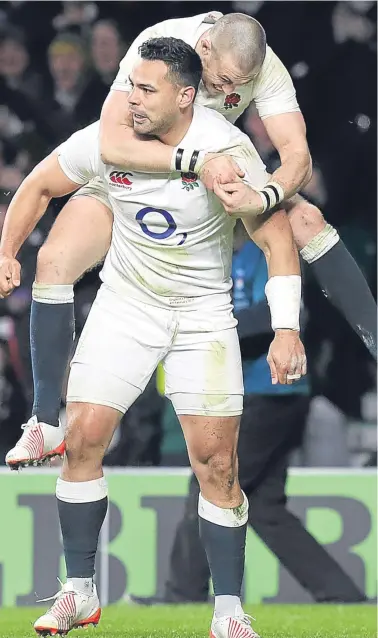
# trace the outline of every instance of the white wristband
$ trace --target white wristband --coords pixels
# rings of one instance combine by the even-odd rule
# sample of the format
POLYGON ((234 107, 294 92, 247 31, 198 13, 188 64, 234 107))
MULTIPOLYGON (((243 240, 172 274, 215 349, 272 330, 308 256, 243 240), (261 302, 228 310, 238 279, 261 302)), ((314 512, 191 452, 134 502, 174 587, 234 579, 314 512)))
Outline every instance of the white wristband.
POLYGON ((270 309, 272 330, 282 329, 299 330, 299 318, 301 302, 301 277, 298 275, 287 275, 285 276, 274 276, 269 279, 265 287, 265 292, 270 309))
POLYGON ((273 208, 283 200, 285 196, 283 188, 277 182, 271 181, 265 185, 263 189, 257 191, 260 195, 262 200, 263 206, 263 212, 264 212, 273 208))
POLYGON ((184 149, 177 146, 174 150, 172 155, 170 168, 171 172, 192 173, 198 174, 203 165, 206 153, 205 151, 201 151, 190 149, 184 149))

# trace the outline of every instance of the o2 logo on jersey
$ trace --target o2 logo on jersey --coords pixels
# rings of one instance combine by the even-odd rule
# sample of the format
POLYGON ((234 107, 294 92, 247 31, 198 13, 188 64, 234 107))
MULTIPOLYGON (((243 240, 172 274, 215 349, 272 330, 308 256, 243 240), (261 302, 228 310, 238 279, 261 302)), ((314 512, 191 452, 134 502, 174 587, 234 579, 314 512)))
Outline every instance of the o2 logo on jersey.
POLYGON ((226 95, 224 102, 224 108, 227 110, 231 109, 234 107, 238 106, 241 100, 241 96, 239 94, 235 93, 230 93, 232 94, 226 95))
MULTIPOLYGON (((135 219, 139 224, 142 232, 152 239, 163 240, 172 236, 177 231, 177 225, 172 216, 167 210, 150 207, 146 207, 138 211, 135 219), (147 220, 144 221, 146 216, 151 213, 162 215, 167 224, 167 228, 160 232, 150 230, 147 224, 147 220)), ((177 245, 182 245, 185 241, 187 237, 187 233, 178 233, 176 238, 180 239, 177 245)))
POLYGON ((113 185, 130 190, 131 190, 132 182, 128 177, 132 177, 134 175, 129 172, 115 171, 111 171, 109 178, 113 185))

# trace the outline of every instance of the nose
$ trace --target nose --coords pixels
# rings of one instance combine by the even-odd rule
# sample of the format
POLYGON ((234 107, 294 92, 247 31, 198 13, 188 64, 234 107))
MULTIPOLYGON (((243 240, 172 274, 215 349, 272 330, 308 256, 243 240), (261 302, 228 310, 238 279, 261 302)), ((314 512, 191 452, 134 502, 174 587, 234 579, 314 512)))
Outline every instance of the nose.
POLYGON ((128 103, 137 105, 140 104, 140 93, 137 88, 137 87, 134 86, 128 96, 128 103))
POLYGON ((235 84, 232 84, 228 83, 226 84, 222 84, 222 90, 225 95, 228 95, 234 92, 235 90, 235 84))

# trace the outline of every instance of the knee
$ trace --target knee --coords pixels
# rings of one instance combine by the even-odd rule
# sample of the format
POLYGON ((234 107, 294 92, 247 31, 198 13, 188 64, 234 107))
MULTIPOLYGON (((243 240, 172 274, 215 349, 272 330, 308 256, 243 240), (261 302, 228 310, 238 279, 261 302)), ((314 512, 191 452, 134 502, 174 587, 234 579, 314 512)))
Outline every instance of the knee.
POLYGON ((101 426, 94 420, 90 414, 84 414, 69 420, 65 435, 66 455, 68 463, 76 465, 90 462, 101 465, 106 449, 106 442, 104 442, 104 438, 101 426))
POLYGON ((67 260, 64 253, 64 250, 55 244, 47 240, 40 248, 37 256, 36 277, 36 282, 43 284, 73 284, 74 282, 67 271, 66 264, 67 260))
POLYGON ((194 464, 193 469, 197 477, 202 493, 215 490, 218 494, 230 495, 237 484, 237 459, 235 453, 227 452, 217 452, 201 458, 194 464))
POLYGON ((289 217, 295 241, 299 249, 303 248, 317 235, 325 228, 326 222, 320 210, 312 204, 304 200, 300 200, 289 212, 289 217))

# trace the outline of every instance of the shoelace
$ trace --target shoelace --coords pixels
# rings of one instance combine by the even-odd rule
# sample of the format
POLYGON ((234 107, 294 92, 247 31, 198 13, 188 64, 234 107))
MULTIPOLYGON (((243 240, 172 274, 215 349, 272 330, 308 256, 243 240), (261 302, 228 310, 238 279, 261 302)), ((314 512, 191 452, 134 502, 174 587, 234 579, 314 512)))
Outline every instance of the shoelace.
POLYGON ((39 426, 39 424, 33 424, 28 422, 28 423, 23 424, 21 425, 21 429, 25 431, 27 430, 34 431, 38 430, 39 426))
POLYGON ((67 632, 72 628, 76 613, 76 609, 74 599, 75 593, 72 591, 65 591, 62 583, 58 577, 57 579, 62 587, 54 596, 36 601, 39 602, 46 602, 51 600, 55 600, 48 613, 56 619, 59 630, 67 632))
POLYGON ((252 619, 254 621, 256 621, 256 619, 250 615, 244 613, 243 615, 238 618, 238 620, 244 624, 246 626, 251 627, 252 623, 252 619))
POLYGON ((50 597, 48 597, 44 599, 40 599, 36 601, 36 603, 45 602, 47 602, 53 600, 57 600, 62 594, 66 593, 63 589, 64 585, 62 581, 61 581, 58 576, 57 579, 61 587, 61 588, 57 593, 50 597))

